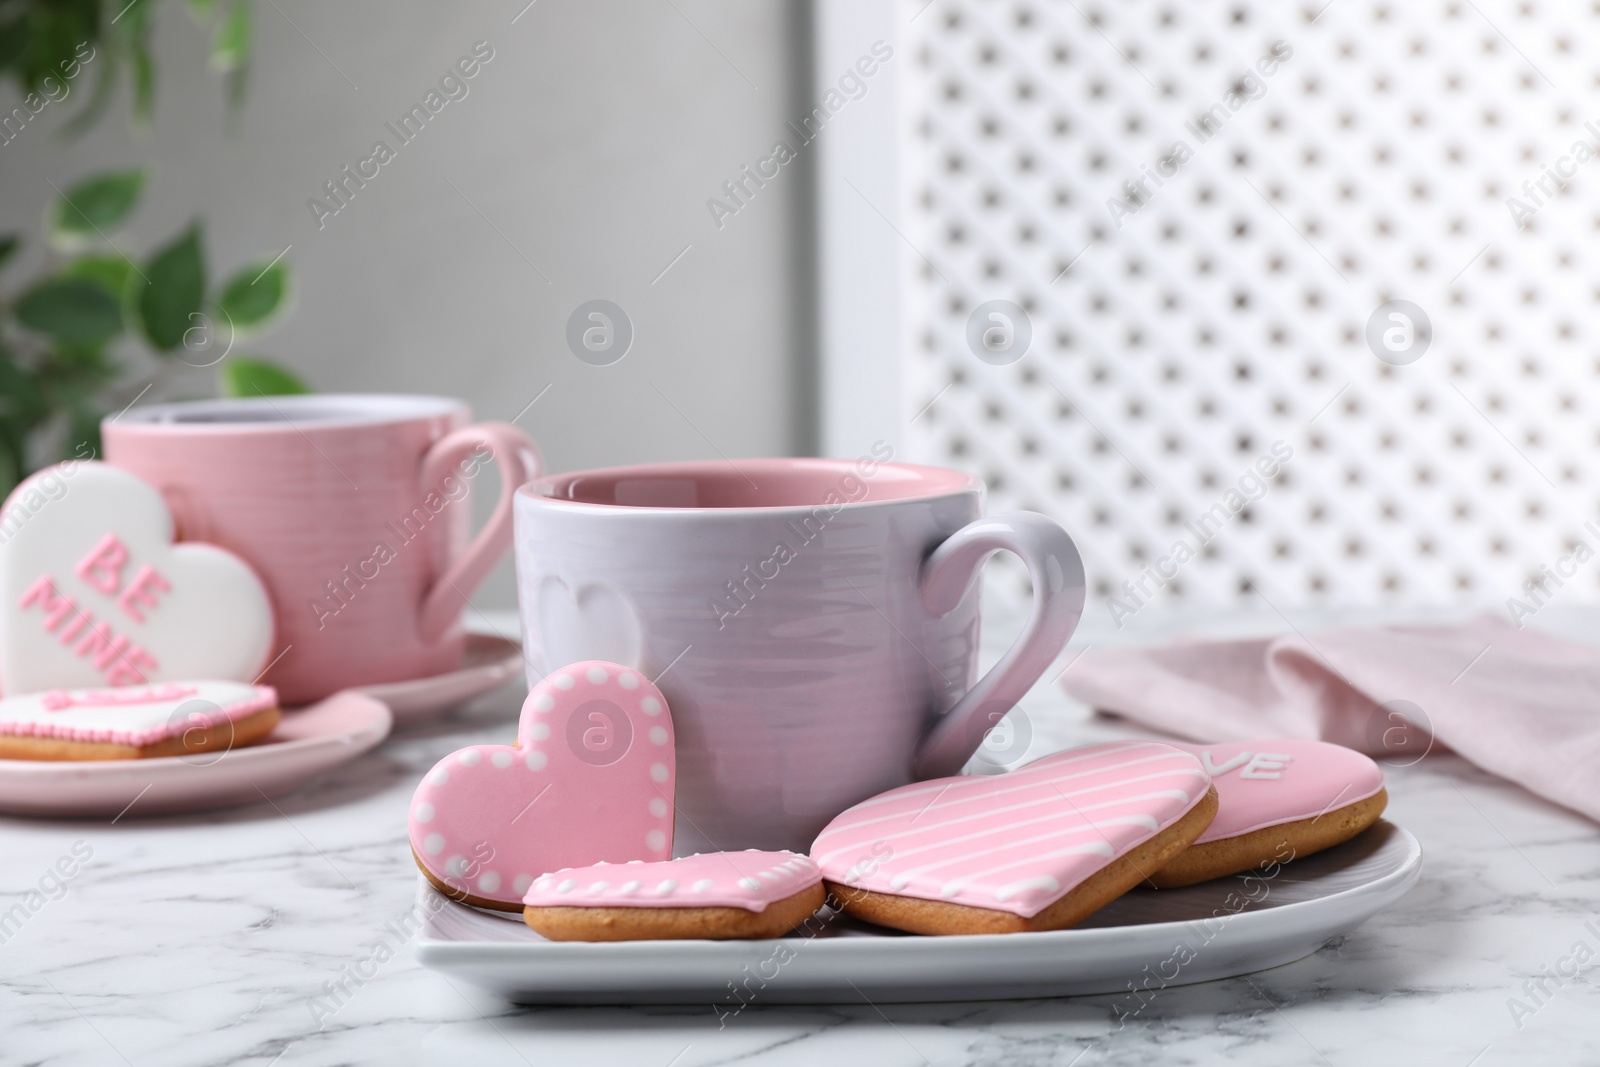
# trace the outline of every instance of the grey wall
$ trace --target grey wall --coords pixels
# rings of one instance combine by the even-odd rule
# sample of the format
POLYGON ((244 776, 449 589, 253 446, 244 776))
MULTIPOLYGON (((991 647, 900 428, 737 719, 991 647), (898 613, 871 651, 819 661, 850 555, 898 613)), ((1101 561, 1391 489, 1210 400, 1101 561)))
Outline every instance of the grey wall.
MULTIPOLYGON (((255 58, 247 105, 234 132, 226 131, 222 88, 205 67, 206 34, 169 0, 155 34, 160 78, 154 121, 147 131, 131 132, 121 110, 80 140, 64 140, 59 131, 81 97, 51 107, 0 152, 0 232, 19 228, 31 238, 32 256, 6 272, 9 286, 37 266, 39 218, 53 190, 96 168, 143 163, 156 178, 121 245, 137 258, 197 214, 203 217, 214 276, 288 246, 298 283, 293 314, 254 347, 297 368, 320 390, 451 393, 469 399, 480 418, 510 419, 549 384, 550 390, 519 421, 539 441, 551 470, 639 461, 806 452, 814 448, 809 251, 810 159, 803 153, 718 229, 705 203, 742 166, 767 156, 804 99, 808 48, 804 5, 786 0, 539 0, 517 17, 523 2, 454 4, 257 0, 255 58), (461 100, 450 103, 320 230, 306 204, 341 168, 369 155, 375 140, 398 141, 383 127, 414 105, 479 40, 495 50, 461 100), (580 363, 563 342, 567 317, 579 303, 599 296, 623 306, 637 333, 630 353, 613 366, 580 363)), ((478 599, 487 606, 512 604, 509 564, 478 599)))

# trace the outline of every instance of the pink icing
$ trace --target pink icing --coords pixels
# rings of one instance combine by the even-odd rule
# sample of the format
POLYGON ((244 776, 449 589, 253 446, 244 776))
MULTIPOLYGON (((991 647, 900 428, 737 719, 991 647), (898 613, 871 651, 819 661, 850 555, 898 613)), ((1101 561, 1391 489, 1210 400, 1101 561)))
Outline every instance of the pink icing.
POLYGON ((141 688, 54 690, 0 699, 0 735, 27 736, 140 747, 244 717, 278 705, 278 697, 273 687, 223 681, 198 682, 141 688))
POLYGON ((160 702, 193 696, 199 691, 193 687, 173 685, 139 689, 87 690, 69 691, 56 689, 46 692, 39 702, 46 710, 57 711, 72 707, 93 707, 122 706, 160 702))
POLYGON ((82 558, 73 569, 88 585, 104 594, 114 596, 120 592, 122 570, 129 558, 128 549, 114 532, 107 532, 89 553, 82 558))
POLYGON ((1121 742, 1084 747, 1038 761, 1009 774, 986 777, 953 777, 906 785, 862 802, 835 818, 815 840, 810 853, 829 880, 873 891, 1034 916, 1103 867, 1181 819, 1204 796, 1209 780, 1198 759, 1169 745, 1151 742, 1121 742))
POLYGON ((1218 815, 1196 843, 1232 837, 1274 825, 1310 818, 1373 796, 1385 786, 1381 770, 1373 760, 1348 748, 1320 741, 1282 738, 1206 745, 1172 743, 1176 747, 1200 757, 1218 791, 1218 815))
POLYGON ((519 904, 535 877, 561 868, 636 860, 666 860, 671 856, 675 787, 674 734, 669 710, 660 691, 634 670, 611 663, 587 661, 556 670, 532 689, 521 711, 516 746, 477 745, 454 752, 438 762, 415 791, 409 817, 409 840, 422 865, 445 885, 497 902, 519 904))
POLYGON ((750 850, 741 852, 715 852, 656 862, 603 863, 546 874, 535 880, 522 902, 532 907, 735 907, 755 912, 820 882, 822 872, 810 858, 786 851, 770 852, 750 850))

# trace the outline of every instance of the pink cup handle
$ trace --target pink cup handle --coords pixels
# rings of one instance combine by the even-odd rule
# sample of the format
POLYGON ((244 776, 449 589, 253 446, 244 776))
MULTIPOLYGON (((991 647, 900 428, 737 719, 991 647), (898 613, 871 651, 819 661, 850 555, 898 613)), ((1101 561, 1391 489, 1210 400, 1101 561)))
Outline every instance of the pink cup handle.
POLYGON ((477 536, 437 579, 425 595, 419 618, 419 633, 425 644, 438 640, 458 618, 467 600, 511 546, 513 533, 513 499, 516 488, 542 474, 542 459, 534 442, 520 430, 507 423, 487 422, 455 430, 435 443, 424 457, 419 476, 423 492, 437 491, 446 475, 461 476, 457 466, 480 446, 487 447, 500 468, 501 482, 500 494, 492 514, 477 536))
POLYGON ((1071 538, 1059 524, 1034 512, 1011 512, 974 521, 940 544, 923 564, 921 582, 925 609, 942 616, 961 604, 987 558, 997 550, 1008 550, 1020 557, 1029 569, 1034 589, 1033 611, 1025 628, 1001 660, 937 722, 916 753, 915 773, 919 779, 956 775, 987 734, 1027 692, 1067 644, 1084 610, 1086 585, 1082 560, 1071 538))

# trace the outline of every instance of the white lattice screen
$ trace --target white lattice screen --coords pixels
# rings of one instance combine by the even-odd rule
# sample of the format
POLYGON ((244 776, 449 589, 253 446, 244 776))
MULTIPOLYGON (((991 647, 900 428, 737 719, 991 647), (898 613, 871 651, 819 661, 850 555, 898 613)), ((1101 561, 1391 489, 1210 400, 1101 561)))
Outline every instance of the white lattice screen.
POLYGON ((994 506, 1038 509, 1062 519, 1086 553, 1093 611, 1181 540, 1198 543, 1184 527, 1216 503, 1280 439, 1294 452, 1275 482, 1151 599, 1154 606, 1253 601, 1252 582, 1274 605, 1505 602, 1543 565, 1573 573, 1547 599, 1591 600, 1600 584, 1600 563, 1575 545, 1600 548, 1593 463, 1600 441, 1600 354, 1591 309, 1600 298, 1600 164, 1572 158, 1574 142, 1600 145, 1600 35, 1600 5, 1546 2, 1227 1, 907 0, 901 65, 904 259, 905 402, 913 416, 910 458, 968 468, 989 480, 994 506), (966 331, 975 306, 996 298, 1022 305, 1032 323, 1032 345, 1020 362, 995 366, 975 358, 966 331), (1431 344, 1416 363, 1390 366, 1368 348, 1367 319, 1388 300, 1411 300, 1432 320, 1431 344), (1266 77, 1254 65, 1280 41, 1293 53, 1266 77), (1506 201, 1515 195, 1536 211, 1519 230, 1506 201), (1545 167, 1572 175, 1557 197, 1545 167), (1144 188, 1133 201, 1123 183, 1150 173, 1144 188), (1179 140, 1193 156, 1161 165, 1179 140), (1212 106, 1214 137, 1193 122, 1212 106))

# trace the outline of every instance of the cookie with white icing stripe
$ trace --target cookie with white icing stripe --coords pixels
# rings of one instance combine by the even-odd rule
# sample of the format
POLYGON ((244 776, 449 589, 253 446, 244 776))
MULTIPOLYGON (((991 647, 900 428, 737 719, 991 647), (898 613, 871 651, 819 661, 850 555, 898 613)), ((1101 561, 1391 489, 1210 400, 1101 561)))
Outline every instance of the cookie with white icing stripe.
POLYGON ((1275 739, 1209 745, 1173 744, 1197 756, 1210 775, 1219 797, 1217 817, 1197 840, 1148 879, 1155 888, 1174 888, 1289 861, 1347 841, 1376 822, 1387 804, 1382 770, 1369 757, 1342 746, 1311 740, 1275 739))
POLYGON ((1151 742, 1122 742, 1080 748, 1000 776, 946 778, 907 785, 866 800, 833 819, 810 849, 829 890, 845 911, 871 922, 923 934, 978 934, 1050 930, 1071 926, 1132 888, 1189 845, 1211 822, 1218 801, 1199 758, 1168 745, 1151 742))
POLYGON ((97 689, 53 690, 0 699, 0 758, 61 761, 130 759, 175 756, 213 758, 230 749, 252 744, 268 735, 280 720, 277 696, 273 688, 222 680, 97 689))
POLYGON ((666 861, 602 864, 555 872, 536 879, 524 899, 524 919, 531 928, 552 941, 613 941, 659 939, 752 939, 777 937, 803 922, 821 907, 825 898, 819 869, 809 858, 794 853, 751 851, 700 854, 666 861))
POLYGON ((410 812, 409 836, 414 858, 428 880, 445 894, 478 907, 517 912, 532 881, 546 872, 604 861, 665 860, 671 856, 674 824, 675 754, 671 715, 661 692, 637 671, 612 663, 588 661, 557 669, 531 689, 522 709, 515 745, 475 745, 450 754, 433 766, 415 791, 410 812))

